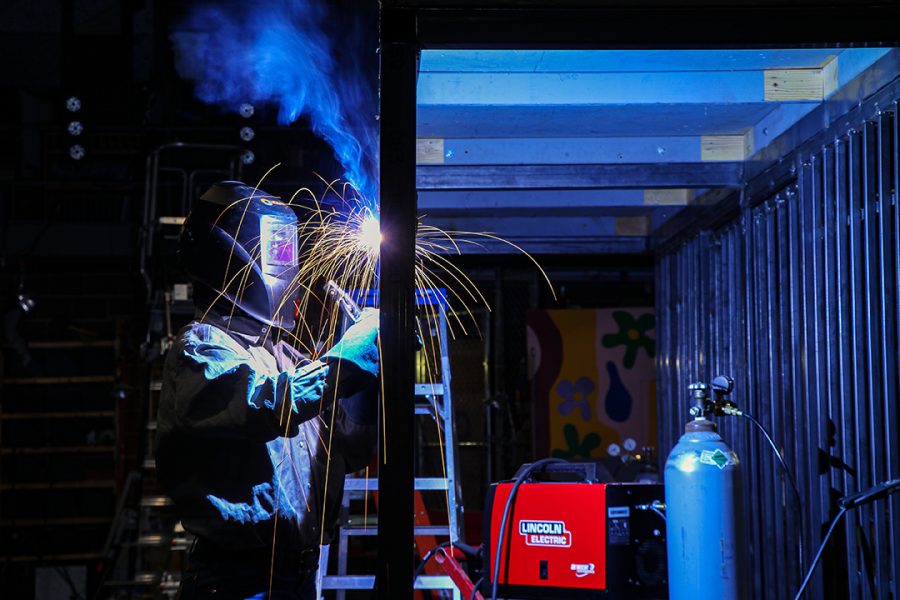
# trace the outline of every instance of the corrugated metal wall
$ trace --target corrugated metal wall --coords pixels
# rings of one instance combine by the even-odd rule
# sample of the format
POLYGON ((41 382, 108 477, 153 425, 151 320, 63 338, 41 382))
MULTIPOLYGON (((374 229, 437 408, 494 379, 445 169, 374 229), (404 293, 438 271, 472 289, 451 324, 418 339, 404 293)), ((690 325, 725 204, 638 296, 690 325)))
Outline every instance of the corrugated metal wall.
MULTIPOLYGON (((768 445, 744 420, 720 418, 720 431, 743 459, 748 493, 746 505, 753 589, 757 598, 791 598, 842 496, 900 475, 900 397, 898 377, 898 341, 900 337, 900 208, 898 204, 898 92, 895 84, 886 103, 861 105, 788 157, 780 168, 782 183, 774 187, 775 172, 762 174, 768 181, 751 183, 742 195, 739 212, 723 226, 701 231, 663 249, 657 264, 659 360, 660 446, 663 456, 672 448, 687 418, 687 384, 727 373, 735 377, 735 402, 767 426, 796 475, 803 502, 804 568, 798 565, 798 534, 790 491, 768 445)), ((900 498, 900 494, 851 512, 833 537, 808 598, 900 598, 900 498)))

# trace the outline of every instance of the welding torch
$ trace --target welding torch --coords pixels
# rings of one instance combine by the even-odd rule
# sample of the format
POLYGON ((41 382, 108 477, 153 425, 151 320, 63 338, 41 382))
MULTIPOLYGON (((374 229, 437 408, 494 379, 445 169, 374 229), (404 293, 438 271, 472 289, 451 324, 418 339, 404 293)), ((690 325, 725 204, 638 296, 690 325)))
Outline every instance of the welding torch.
MULTIPOLYGON (((350 320, 355 323, 360 319, 362 310, 355 300, 344 290, 331 279, 326 283, 325 290, 327 295, 337 301, 341 309, 350 320)), ((421 350, 423 346, 423 342, 420 334, 416 330, 416 350, 421 350)))
POLYGON ((331 297, 337 302, 344 313, 353 323, 358 322, 361 316, 362 311, 359 306, 348 293, 337 285, 333 280, 328 280, 325 290, 327 295, 331 297))

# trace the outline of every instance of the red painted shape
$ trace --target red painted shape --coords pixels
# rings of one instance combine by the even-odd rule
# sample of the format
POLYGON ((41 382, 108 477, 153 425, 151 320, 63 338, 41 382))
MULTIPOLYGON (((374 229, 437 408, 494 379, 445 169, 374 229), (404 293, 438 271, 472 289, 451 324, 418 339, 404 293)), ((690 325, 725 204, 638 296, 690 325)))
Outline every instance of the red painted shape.
MULTIPOLYGON (((500 584, 594 590, 606 590, 606 501, 606 484, 542 483, 523 483, 518 489, 507 525, 505 540, 509 540, 509 559, 507 572, 507 549, 505 541, 501 545, 500 584), (546 578, 542 578, 541 561, 546 561, 546 578)), ((489 568, 493 579, 493 570, 500 526, 506 501, 512 488, 512 483, 497 484, 492 506, 489 568)))

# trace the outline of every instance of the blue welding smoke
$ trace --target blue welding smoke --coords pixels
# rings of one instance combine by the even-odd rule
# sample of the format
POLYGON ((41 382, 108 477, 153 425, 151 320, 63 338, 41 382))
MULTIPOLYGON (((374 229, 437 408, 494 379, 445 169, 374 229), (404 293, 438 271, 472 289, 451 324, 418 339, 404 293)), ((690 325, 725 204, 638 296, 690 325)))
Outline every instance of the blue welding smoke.
POLYGON ((313 131, 330 145, 344 170, 344 178, 374 204, 377 194, 377 108, 374 90, 375 45, 368 45, 370 26, 350 10, 332 10, 320 0, 257 0, 253 2, 237 2, 233 0, 195 6, 176 28, 172 38, 180 65, 192 71, 190 77, 196 79, 196 94, 202 101, 235 111, 245 102, 276 107, 280 124, 288 125, 302 118, 307 119, 313 131))

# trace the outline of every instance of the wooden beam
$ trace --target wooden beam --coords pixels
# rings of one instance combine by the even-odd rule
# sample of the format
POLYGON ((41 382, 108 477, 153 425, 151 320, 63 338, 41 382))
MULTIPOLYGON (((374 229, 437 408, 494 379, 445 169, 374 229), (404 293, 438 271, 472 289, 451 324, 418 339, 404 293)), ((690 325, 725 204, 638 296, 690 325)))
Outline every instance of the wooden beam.
POLYGON ((705 162, 728 161, 744 161, 753 154, 753 129, 749 128, 744 134, 714 135, 701 136, 700 142, 701 148, 701 161, 705 162))
POLYGON ((444 164, 444 139, 440 138, 418 138, 416 141, 416 164, 444 164))

